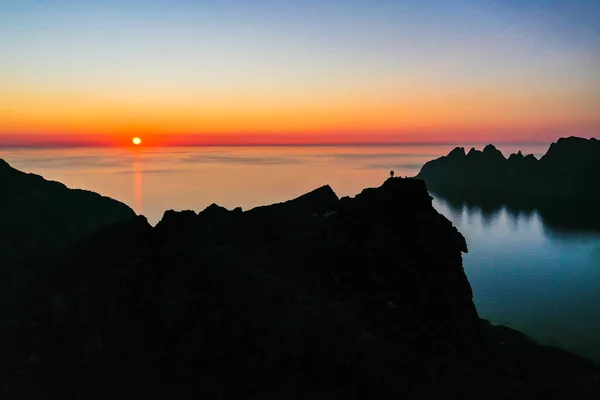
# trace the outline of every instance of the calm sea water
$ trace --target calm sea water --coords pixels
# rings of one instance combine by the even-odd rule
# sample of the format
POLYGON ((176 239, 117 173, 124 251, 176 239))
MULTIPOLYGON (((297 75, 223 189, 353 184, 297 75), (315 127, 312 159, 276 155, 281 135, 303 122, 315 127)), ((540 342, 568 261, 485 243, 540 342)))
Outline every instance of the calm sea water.
MULTIPOLYGON (((400 146, 296 147, 226 147, 147 149, 0 149, 0 157, 18 169, 43 175, 48 179, 61 181, 70 187, 92 190, 126 203, 139 213, 146 215, 152 224, 157 223, 166 209, 201 211, 213 202, 229 208, 240 206, 245 209, 290 199, 328 183, 339 196, 354 195, 366 187, 379 186, 393 169, 397 176, 414 176, 426 161, 448 153, 455 146, 439 145, 404 145, 400 146)), ((474 291, 475 302, 481 317, 521 330, 540 342, 557 346, 600 361, 600 233, 547 226, 537 212, 517 212, 502 208, 493 212, 485 212, 478 208, 456 207, 440 198, 435 198, 434 206, 454 223, 467 239, 470 253, 464 255, 465 269, 474 291)), ((544 153, 548 145, 510 146, 498 146, 506 155, 520 149, 538 156, 544 153)))

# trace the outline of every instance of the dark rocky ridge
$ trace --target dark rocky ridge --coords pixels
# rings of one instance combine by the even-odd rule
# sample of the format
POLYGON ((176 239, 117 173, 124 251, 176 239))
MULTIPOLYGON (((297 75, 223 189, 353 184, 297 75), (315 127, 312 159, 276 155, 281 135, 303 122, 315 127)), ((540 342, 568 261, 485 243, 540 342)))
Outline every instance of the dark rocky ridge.
POLYGON ((143 216, 106 226, 66 248, 57 256, 38 261, 41 274, 18 290, 28 299, 10 318, 4 317, 0 333, 0 388, 3 398, 128 398, 132 397, 237 398, 458 398, 595 398, 599 388, 597 367, 563 351, 537 346, 512 330, 492 327, 478 318, 462 264, 461 251, 467 251, 465 240, 449 221, 434 210, 426 187, 421 180, 392 178, 376 189, 366 189, 354 198, 338 198, 328 185, 292 201, 242 212, 213 205, 202 212, 166 212, 161 222, 153 229, 143 216))
POLYGON ((466 155, 463 148, 457 147, 446 156, 430 161, 423 166, 417 177, 426 181, 431 191, 457 205, 465 203, 493 210, 506 205, 515 209, 530 210, 537 209, 548 224, 577 228, 600 229, 600 211, 597 206, 600 199, 600 185, 596 184, 600 177, 600 141, 593 138, 589 140, 575 137, 560 138, 556 143, 552 143, 546 154, 538 160, 532 155, 523 156, 521 152, 511 155, 507 158, 491 144, 486 146, 483 151, 472 149, 466 155))
POLYGON ((133 220, 136 215, 131 208, 117 201, 90 191, 69 189, 61 183, 47 180, 38 175, 24 173, 13 168, 0 158, 0 317, 4 317, 15 309, 19 309, 18 303, 23 300, 18 293, 23 293, 33 280, 40 279, 44 272, 41 268, 43 261, 54 256, 83 238, 95 232, 100 228, 121 221, 133 220))
POLYGON ((116 222, 134 218, 135 214, 131 208, 117 201, 90 191, 68 188, 61 183, 47 180, 38 175, 24 173, 13 168, 0 158, 0 219, 2 223, 0 227, 0 253, 4 262, 14 262, 25 261, 28 256, 44 255, 66 247, 83 237, 90 234, 99 228, 116 222))

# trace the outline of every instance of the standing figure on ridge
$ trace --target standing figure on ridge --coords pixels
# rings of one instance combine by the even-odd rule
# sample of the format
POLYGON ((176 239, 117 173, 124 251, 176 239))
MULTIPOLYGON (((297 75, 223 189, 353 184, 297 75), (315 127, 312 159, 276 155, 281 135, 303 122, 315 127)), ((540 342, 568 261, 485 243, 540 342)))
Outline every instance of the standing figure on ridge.
POLYGON ((392 169, 390 172, 390 177, 393 178, 394 176, 394 172, 392 169))

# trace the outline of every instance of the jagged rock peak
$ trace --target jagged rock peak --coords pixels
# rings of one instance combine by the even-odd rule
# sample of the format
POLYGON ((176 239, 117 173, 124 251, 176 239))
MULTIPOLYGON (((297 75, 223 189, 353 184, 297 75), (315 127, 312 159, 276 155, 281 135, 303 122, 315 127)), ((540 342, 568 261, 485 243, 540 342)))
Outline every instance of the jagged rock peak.
POLYGON ((587 139, 579 137, 574 136, 570 136, 570 137, 563 138, 559 138, 556 143, 557 144, 566 142, 579 143, 585 143, 589 141, 594 141, 595 139, 596 138, 587 139))
POLYGON ((477 153, 482 153, 478 150, 477 150, 473 147, 472 147, 467 154, 467 156, 470 156, 477 153))
POLYGON ((447 157, 461 157, 461 158, 466 156, 465 149, 462 147, 456 147, 449 153, 447 157))
POLYGON ((229 216, 233 212, 226 208, 218 205, 215 203, 213 203, 207 207, 202 211, 197 214, 197 219, 202 220, 209 220, 218 219, 229 216))
POLYGON ((546 154, 541 158, 546 161, 550 159, 566 158, 578 161, 580 161, 585 158, 595 159, 600 151, 600 143, 596 140, 574 137, 570 137, 566 138, 561 138, 551 144, 546 154))
POLYGON ((210 213, 226 211, 229 212, 229 210, 224 207, 217 205, 219 204, 213 203, 212 203, 201 212, 202 213, 210 213))
POLYGON ((339 198, 329 185, 325 185, 293 199, 287 201, 266 206, 260 206, 245 212, 255 215, 270 210, 278 209, 279 210, 286 209, 290 210, 294 208, 296 213, 305 211, 310 209, 314 211, 328 209, 332 205, 339 202, 339 198))
POLYGON ((175 211, 171 209, 164 212, 163 216, 157 225, 157 226, 161 225, 177 223, 183 221, 192 219, 196 217, 196 213, 191 210, 179 211, 175 211))
POLYGON ((153 228, 152 227, 148 221, 148 219, 143 215, 137 215, 132 219, 130 223, 132 227, 143 230, 150 230, 153 228))
POLYGON ((493 144, 489 144, 485 146, 483 150, 484 153, 494 152, 499 152, 499 151, 493 144))
POLYGON ((524 157, 521 151, 518 151, 518 153, 512 153, 509 157, 508 159, 511 160, 523 160, 524 158, 524 157))
POLYGON ((324 185, 295 199, 295 200, 311 198, 317 199, 321 199, 331 201, 338 201, 339 199, 337 195, 329 185, 324 185))
POLYGON ((593 137, 592 139, 587 139, 579 137, 572 136, 565 138, 559 138, 556 142, 552 142, 546 155, 558 149, 565 148, 569 148, 579 146, 585 146, 589 143, 594 143, 594 145, 596 141, 593 137))
POLYGON ((8 162, 1 158, 0 159, 0 173, 1 173, 6 176, 17 174, 28 175, 34 175, 32 174, 28 174, 24 172, 19 171, 12 167, 8 162))
POLYGON ((483 154, 490 156, 490 155, 496 157, 502 157, 502 159, 506 159, 505 158, 501 151, 497 149, 494 145, 490 144, 484 147, 483 154))
POLYGON ((176 211, 172 209, 164 212, 163 217, 163 219, 167 219, 183 215, 188 216, 195 216, 196 214, 194 211, 190 210, 176 211))

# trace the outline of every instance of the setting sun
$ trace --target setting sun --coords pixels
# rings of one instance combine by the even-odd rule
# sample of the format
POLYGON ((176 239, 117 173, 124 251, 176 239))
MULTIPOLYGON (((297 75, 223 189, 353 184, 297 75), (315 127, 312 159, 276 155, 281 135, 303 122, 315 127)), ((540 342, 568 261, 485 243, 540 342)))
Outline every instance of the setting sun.
POLYGON ((141 139, 138 137, 134 137, 132 140, 133 144, 136 145, 140 145, 141 143, 141 139))

